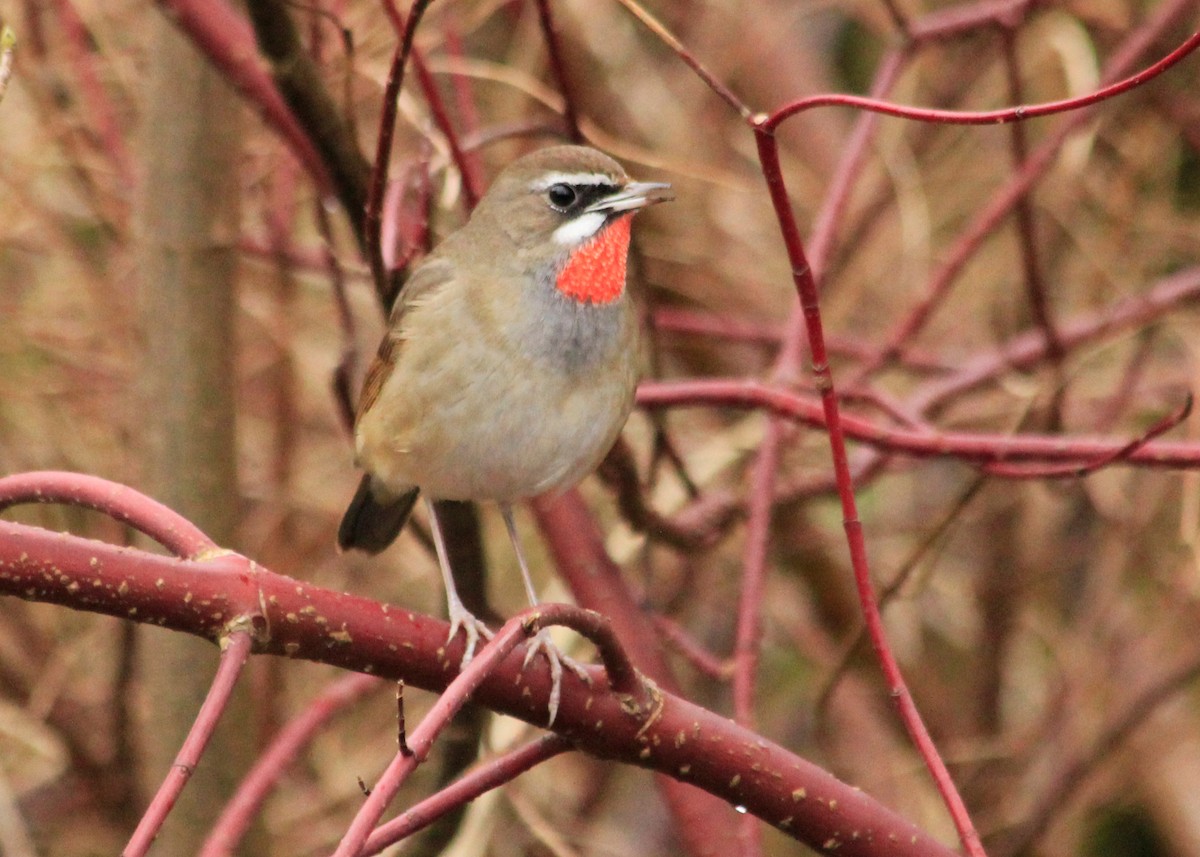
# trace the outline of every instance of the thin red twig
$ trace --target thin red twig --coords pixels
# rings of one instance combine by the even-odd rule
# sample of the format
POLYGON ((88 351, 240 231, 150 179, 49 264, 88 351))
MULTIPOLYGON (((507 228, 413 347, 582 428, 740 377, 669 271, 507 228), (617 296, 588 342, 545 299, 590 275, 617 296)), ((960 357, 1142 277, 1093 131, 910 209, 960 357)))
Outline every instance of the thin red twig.
MULTIPOLYGON (((460 140, 460 135, 454 127, 445 103, 420 50, 412 44, 411 53, 413 67, 435 123, 445 139, 450 150, 452 160, 458 169, 463 181, 463 191, 467 209, 474 209, 482 193, 482 180, 476 167, 476 161, 468 157, 460 140)), ((401 41, 409 37, 394 6, 393 0, 384 0, 389 12, 388 17, 401 41)))
MULTIPOLYGON (((982 463, 1019 461, 1070 464, 1075 467, 1086 466, 1101 458, 1126 450, 1119 461, 1130 466, 1183 469, 1200 468, 1200 442, 1155 441, 1138 445, 1130 452, 1130 441, 1089 437, 942 432, 878 425, 860 416, 841 414, 839 424, 845 436, 886 451, 918 457, 944 457, 982 463)), ((820 401, 758 381, 735 378, 642 383, 636 396, 640 406, 651 408, 666 407, 715 406, 764 409, 810 426, 828 428, 828 417, 820 401)))
POLYGON ((1197 31, 1172 52, 1142 71, 1083 96, 1038 104, 1018 106, 988 111, 960 111, 899 105, 873 98, 848 94, 824 94, 803 98, 779 108, 769 115, 755 118, 755 127, 767 133, 773 132, 783 121, 809 109, 826 106, 852 107, 891 116, 941 124, 972 125, 989 125, 1020 121, 1084 108, 1124 93, 1143 84, 1171 68, 1200 46, 1200 31, 1197 31))
MULTIPOLYGON (((1054 323, 1038 254, 1034 213, 1030 191, 1017 202, 1015 212, 1027 296, 1032 316, 1046 338, 1048 359, 1054 364, 1061 364, 1065 352, 1054 323)), ((1006 28, 1002 34, 1010 102, 1019 103, 1024 100, 1015 32, 1006 28)), ((1025 125, 1018 121, 1010 124, 1010 138, 1014 167, 1019 170, 1028 157, 1028 144, 1025 125)))
POLYGON ((908 28, 908 35, 915 45, 937 41, 944 41, 956 36, 968 35, 979 28, 997 24, 1011 28, 1019 27, 1041 0, 977 0, 977 2, 957 4, 931 12, 912 22, 908 28))
POLYGON ((476 167, 476 161, 468 157, 461 142, 460 137, 451 120, 443 98, 438 90, 432 75, 419 50, 414 47, 412 55, 413 65, 435 123, 445 139, 450 150, 451 158, 458 169, 462 179, 464 201, 468 211, 473 210, 482 195, 482 179, 476 167))
POLYGON ((370 835, 400 787, 417 767, 426 759, 435 739, 498 663, 526 638, 524 617, 518 616, 508 621, 443 692, 415 730, 409 742, 410 753, 398 752, 370 793, 343 836, 332 857, 358 857, 370 835))
POLYGON ((141 857, 147 853, 159 830, 199 761, 226 707, 241 671, 248 659, 253 641, 251 633, 246 630, 234 630, 224 641, 219 665, 208 694, 170 770, 139 823, 121 857, 141 857))
MULTIPOLYGON (((1100 310, 1074 318, 1059 325, 1059 336, 1065 348, 1070 349, 1149 323, 1174 309, 1200 299, 1200 267, 1191 267, 1171 275, 1152 285, 1144 294, 1130 296, 1100 310)), ((911 409, 923 413, 934 412, 968 392, 992 382, 1010 372, 1030 369, 1044 359, 1047 345, 1041 331, 1031 330, 1016 335, 994 352, 981 354, 969 360, 951 375, 927 382, 910 400, 911 409)))
MULTIPOLYGON (((452 72, 451 79, 455 101, 464 140, 474 137, 481 125, 470 76, 457 72, 452 72)), ((452 59, 461 59, 464 53, 461 35, 451 10, 445 14, 446 23, 444 28, 447 50, 452 59)), ((462 148, 463 168, 476 188, 482 188, 482 167, 478 153, 475 149, 470 148, 464 144, 462 148)))
POLYGON ((1188 392, 1184 404, 1160 420, 1140 436, 1120 447, 1083 464, 1039 467, 1008 466, 1002 463, 987 465, 985 469, 989 475, 1011 478, 1041 478, 1045 479, 1068 478, 1080 478, 1112 465, 1125 461, 1153 440, 1186 420, 1193 408, 1194 396, 1188 392))
MULTIPOLYGON (((767 348, 777 348, 784 340, 784 326, 777 322, 762 322, 671 306, 655 308, 649 318, 655 332, 673 333, 714 338, 730 342, 767 348)), ((860 360, 873 359, 877 351, 859 337, 831 334, 826 341, 830 354, 860 360)), ((953 366, 953 361, 940 359, 930 351, 918 349, 906 349, 902 366, 908 370, 925 374, 933 373, 946 374, 953 366)))
POLYGON ((681 626, 669 617, 661 614, 655 614, 652 618, 656 628, 663 638, 700 672, 710 678, 720 681, 728 681, 732 672, 732 663, 720 659, 706 649, 681 626))
MULTIPOLYGON (((863 172, 863 165, 870 151, 869 143, 878 131, 879 117, 875 113, 860 116, 848 139, 821 206, 816 215, 809 242, 807 258, 814 272, 815 279, 819 282, 827 267, 837 234, 837 227, 843 224, 853 188, 863 172)), ((905 52, 893 50, 881 59, 871 87, 870 96, 881 99, 892 91, 911 57, 905 52)))
POLYGON ((743 119, 750 120, 754 115, 754 111, 720 80, 670 31, 636 0, 617 0, 645 25, 644 26, 654 34, 682 59, 713 92, 737 112, 743 119))
POLYGON ((569 740, 557 735, 545 735, 478 766, 453 783, 403 812, 395 818, 376 828, 364 845, 361 857, 369 857, 429 826, 447 813, 467 804, 483 794, 514 779, 542 762, 573 749, 569 740))
MULTIPOLYGON (((734 721, 751 729, 755 724, 754 707, 761 650, 763 601, 765 593, 767 573, 767 559, 774 502, 774 490, 784 433, 790 428, 783 420, 773 419, 769 423, 755 459, 749 486, 748 521, 744 543, 735 628, 733 686, 734 721)), ((755 819, 743 818, 739 825, 740 853, 749 857, 762 854, 761 828, 755 819)))
POLYGON ((327 211, 321 202, 317 201, 313 207, 317 231, 321 238, 321 249, 322 268, 328 271, 332 296, 342 345, 340 358, 332 376, 331 385, 335 403, 342 427, 349 435, 353 430, 355 416, 353 379, 358 357, 354 318, 349 301, 346 272, 334 251, 332 225, 327 211))
POLYGON ((650 700, 642 683, 619 642, 599 614, 566 605, 548 605, 532 608, 510 619, 460 673, 439 697, 408 741, 410 752, 397 753, 350 825, 334 853, 334 857, 355 857, 360 854, 368 837, 400 787, 417 767, 426 759, 435 739, 481 684, 519 643, 549 624, 562 624, 584 633, 596 643, 604 662, 608 680, 613 690, 627 697, 632 705, 648 710, 650 700))
POLYGON ((36 471, 0 478, 0 510, 16 505, 28 503, 53 503, 79 506, 100 512, 130 526, 154 540, 180 558, 192 558, 218 549, 216 543, 189 521, 171 509, 126 486, 90 475, 59 471, 36 471))
POLYGON ((970 857, 983 857, 985 852, 966 807, 932 741, 908 690, 897 662, 888 645, 872 584, 862 527, 858 515, 839 408, 825 346, 816 282, 804 252, 784 181, 776 139, 766 128, 756 128, 756 140, 760 161, 792 268, 794 281, 807 330, 814 377, 819 391, 843 516, 843 523, 860 604, 871 640, 889 691, 910 736, 922 756, 949 811, 964 847, 970 857))
POLYGON ((381 684, 380 679, 369 675, 351 674, 333 682, 277 733, 271 743, 258 758, 218 817, 199 852, 199 857, 223 857, 233 854, 261 808, 269 793, 306 744, 335 716, 381 684))
POLYGON ((779 322, 758 322, 671 306, 655 307, 650 316, 650 322, 656 332, 673 332, 717 338, 733 342, 776 347, 781 343, 783 335, 779 322))
POLYGON ((133 161, 125 144, 127 133, 120 126, 116 109, 100 79, 91 47, 92 37, 71 0, 54 0, 53 4, 60 21, 62 34, 83 94, 80 101, 91 114, 105 153, 112 162, 122 185, 127 190, 134 186, 134 174, 133 161))
POLYGON ((754 724, 754 705, 762 632, 762 611, 767 573, 767 557, 774 500, 774 483, 779 466, 782 441, 781 434, 790 428, 784 420, 773 419, 769 424, 752 469, 749 488, 748 517, 742 560, 742 570, 736 616, 734 651, 733 696, 734 719, 740 724, 752 728, 754 724))

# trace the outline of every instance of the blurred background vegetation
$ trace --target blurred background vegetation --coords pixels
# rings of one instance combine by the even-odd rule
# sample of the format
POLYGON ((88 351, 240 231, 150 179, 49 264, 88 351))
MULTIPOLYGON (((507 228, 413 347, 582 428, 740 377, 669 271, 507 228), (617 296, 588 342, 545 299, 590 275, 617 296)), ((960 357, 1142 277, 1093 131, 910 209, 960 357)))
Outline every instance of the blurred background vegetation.
MULTIPOLYGON (((186 512, 217 538, 277 572, 438 613, 442 598, 433 556, 412 530, 379 559, 337 555, 332 533, 358 478, 331 381, 346 352, 360 374, 382 328, 379 307, 344 213, 323 203, 283 145, 181 39, 149 0, 7 0, 0 14, 19 36, 15 75, 0 106, 0 473, 69 468, 132 484, 186 512), (340 325, 329 258, 346 278, 352 326, 340 325), (178 449, 164 437, 204 431, 211 445, 178 449), (212 288, 184 305, 180 290, 190 276, 212 288)), ((890 458, 862 481, 858 498, 877 579, 904 579, 885 617, 914 694, 994 855, 1200 855, 1200 704, 1192 678, 1200 669, 1197 475, 1116 466, 1080 480, 998 480, 962 463, 890 458)), ((673 182, 678 200, 638 218, 637 285, 653 327, 648 376, 766 376, 796 297, 748 127, 618 2, 567 0, 552 4, 584 134, 641 178, 673 182), (678 331, 681 312, 753 335, 678 331)), ((925 329, 847 405, 882 423, 900 422, 926 389, 1035 326, 1023 254, 1031 247, 1056 326, 1151 292, 1163 278, 1200 264, 1200 69, 1193 57, 1160 80, 1104 105, 1063 146, 1030 195, 1031 243, 1006 219, 991 231, 925 329)), ((0 603, 0 853, 74 856, 117 853, 174 743, 167 730, 189 723, 188 682, 205 687, 216 653, 197 643, 157 677, 169 643, 114 620, 6 599, 0 603)), ((823 434, 798 430, 787 438, 773 519, 757 728, 948 839, 954 833, 863 652, 838 669, 860 624, 823 434)), ((968 225, 1016 170, 1011 128, 933 126, 881 120, 821 271, 825 328, 836 344, 835 379, 844 384, 913 307, 968 225)), ((748 473, 766 427, 763 415, 687 408, 662 420, 701 496, 692 501, 665 468, 650 468, 654 422, 636 413, 626 431, 653 506, 666 516, 717 503, 730 522, 690 551, 634 533, 599 479, 583 487, 648 610, 670 618, 720 659, 730 652, 742 557, 748 473)), ((1196 291, 1141 322, 1009 371, 921 416, 947 429, 1136 437, 1198 386, 1196 291)), ((836 0, 693 3, 659 0, 646 6, 747 103, 765 111, 807 94, 868 90, 884 54, 904 45, 893 11, 912 22, 970 4, 836 0)), ((998 20, 908 50, 891 101, 981 110, 1012 104, 1014 68, 1025 103, 1091 92, 1110 58, 1167 4, 1074 0, 1049 7, 1013 3, 998 20)), ((431 7, 416 40, 464 142, 485 177, 526 149, 559 139, 561 104, 532 2, 446 0, 431 7)), ((556 760, 474 805, 451 853, 500 855, 680 853, 648 774, 572 756, 556 760)), ((324 854, 394 748, 394 700, 384 690, 338 719, 309 750, 268 805, 250 854, 324 854)), ((371 155, 394 34, 377 2, 330 0, 288 7, 365 156, 371 155)), ((336 676, 328 667, 258 661, 228 746, 206 762, 225 777, 195 782, 188 799, 215 807, 277 726, 336 676)), ((392 177, 429 177, 431 232, 441 236, 465 217, 461 180, 412 74, 401 96, 392 177)), ((786 123, 779 135, 792 199, 803 228, 811 228, 857 115, 827 108, 786 123)), ((523 601, 499 517, 483 509, 493 609, 507 615, 523 601)), ((114 541, 128 538, 115 525, 75 510, 14 511, 18 519, 114 541)), ((730 711, 729 686, 668 647, 687 695, 720 711, 730 711)), ((1178 0, 1132 69, 1166 54, 1196 25, 1199 4, 1178 0)), ((564 598, 526 520, 522 529, 546 599, 564 598)), ((502 719, 484 724, 486 745, 502 748, 530 729, 502 719)), ((1067 118, 1022 125, 1031 152, 1067 118)), ((193 831, 159 853, 192 853, 206 822, 200 807, 193 831)), ((805 854, 803 847, 768 831, 767 854, 805 854)), ((401 796, 406 802, 433 789, 436 765, 401 796)), ((1200 441, 1196 416, 1172 435, 1200 441)), ((411 693, 409 723, 429 700, 411 693)))

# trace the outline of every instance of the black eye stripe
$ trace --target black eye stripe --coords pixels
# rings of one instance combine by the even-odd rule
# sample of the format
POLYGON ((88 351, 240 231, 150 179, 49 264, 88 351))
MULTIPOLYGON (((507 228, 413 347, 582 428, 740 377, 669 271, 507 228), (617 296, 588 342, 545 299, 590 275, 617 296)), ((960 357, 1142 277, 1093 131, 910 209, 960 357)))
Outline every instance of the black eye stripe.
POLYGON ((597 184, 593 183, 581 184, 555 183, 547 188, 544 193, 546 198, 552 207, 564 212, 580 210, 600 199, 619 191, 619 186, 612 184, 597 184))

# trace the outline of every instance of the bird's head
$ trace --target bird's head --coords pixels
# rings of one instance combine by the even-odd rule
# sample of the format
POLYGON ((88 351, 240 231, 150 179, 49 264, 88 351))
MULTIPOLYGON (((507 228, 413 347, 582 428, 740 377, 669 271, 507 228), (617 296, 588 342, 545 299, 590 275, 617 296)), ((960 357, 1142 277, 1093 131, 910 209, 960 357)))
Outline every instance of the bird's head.
POLYGON ((552 272, 557 289, 567 296, 588 303, 607 303, 619 297, 624 290, 631 215, 648 205, 672 199, 667 183, 633 182, 617 162, 593 148, 575 146, 557 146, 536 151, 513 162, 499 174, 479 204, 471 220, 486 229, 500 230, 524 267, 552 272))

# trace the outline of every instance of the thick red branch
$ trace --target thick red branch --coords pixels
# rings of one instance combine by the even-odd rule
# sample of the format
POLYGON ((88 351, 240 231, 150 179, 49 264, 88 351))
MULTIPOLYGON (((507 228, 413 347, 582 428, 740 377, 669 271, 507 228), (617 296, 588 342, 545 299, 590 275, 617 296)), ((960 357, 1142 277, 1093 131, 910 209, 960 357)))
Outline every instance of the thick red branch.
MULTIPOLYGON (((252 620, 255 652, 299 658, 404 681, 433 691, 443 690, 456 674, 462 654, 461 640, 446 644, 447 623, 399 608, 326 589, 272 573, 233 553, 193 563, 10 522, 0 522, 0 593, 152 623, 217 640, 229 630, 230 623, 252 620)), ((556 728, 578 748, 599 757, 642 766, 692 784, 750 812, 811 846, 853 855, 949 857, 953 852, 869 797, 781 747, 713 713, 658 689, 649 714, 612 689, 599 669, 589 686, 567 672, 556 728)), ((550 690, 549 668, 539 659, 523 670, 524 647, 517 647, 480 685, 474 699, 490 708, 535 723, 543 723, 550 690)))

